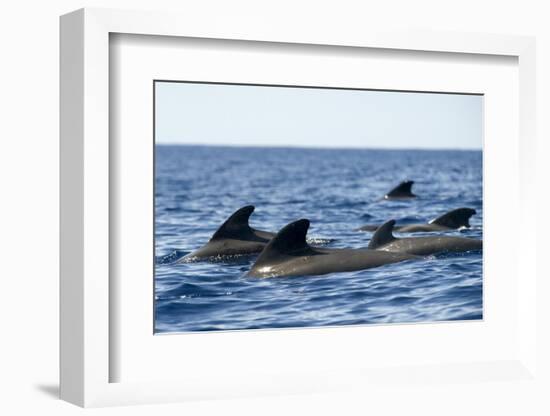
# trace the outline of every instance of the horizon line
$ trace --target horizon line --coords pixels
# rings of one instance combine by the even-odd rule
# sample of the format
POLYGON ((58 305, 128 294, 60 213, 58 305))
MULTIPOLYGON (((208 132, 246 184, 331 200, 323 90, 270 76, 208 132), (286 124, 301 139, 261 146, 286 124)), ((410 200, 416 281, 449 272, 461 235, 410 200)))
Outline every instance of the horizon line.
POLYGON ((250 148, 267 148, 290 149, 305 149, 328 150, 384 150, 393 151, 405 150, 420 151, 483 151, 483 147, 477 148, 463 147, 465 148, 437 147, 432 148, 424 147, 371 147, 349 146, 323 146, 301 145, 281 144, 283 145, 271 144, 266 145, 252 144, 238 144, 230 143, 226 144, 198 143, 182 143, 154 142, 155 146, 177 146, 200 147, 222 147, 237 148, 241 147, 250 148))

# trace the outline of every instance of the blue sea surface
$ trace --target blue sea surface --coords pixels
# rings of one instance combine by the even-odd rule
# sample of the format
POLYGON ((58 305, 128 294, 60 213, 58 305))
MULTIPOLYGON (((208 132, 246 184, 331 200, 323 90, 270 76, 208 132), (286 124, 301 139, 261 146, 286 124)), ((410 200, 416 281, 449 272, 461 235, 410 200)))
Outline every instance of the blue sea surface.
POLYGON ((175 263, 184 255, 204 245, 227 217, 240 207, 251 204, 257 207, 249 222, 253 228, 275 232, 291 221, 307 217, 311 222, 308 238, 333 239, 326 247, 343 248, 366 248, 372 233, 355 231, 360 225, 381 223, 393 218, 402 224, 428 221, 454 208, 471 207, 478 212, 470 220, 472 228, 445 234, 482 238, 482 151, 270 148, 156 145, 155 232, 156 261, 155 272, 155 333, 198 331, 423 322, 483 319, 482 253, 446 254, 360 271, 305 277, 253 278, 244 276, 254 262, 254 257, 244 257, 225 262, 175 263), (404 179, 414 180, 413 192, 419 197, 411 200, 387 201, 380 197, 404 179))

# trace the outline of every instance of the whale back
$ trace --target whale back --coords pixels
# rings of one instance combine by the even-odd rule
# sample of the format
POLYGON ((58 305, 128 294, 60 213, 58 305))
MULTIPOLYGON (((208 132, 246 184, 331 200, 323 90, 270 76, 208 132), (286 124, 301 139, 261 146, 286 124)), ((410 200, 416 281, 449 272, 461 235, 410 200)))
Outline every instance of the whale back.
POLYGON ((469 218, 477 213, 474 209, 468 208, 459 208, 448 212, 436 218, 429 222, 429 224, 434 224, 453 229, 457 229, 463 227, 470 228, 469 218))
POLYGON ((412 192, 412 186, 414 183, 414 181, 410 180, 402 182, 394 188, 388 192, 385 196, 385 198, 408 198, 417 197, 412 192))
POLYGON ((249 219, 255 207, 251 205, 241 208, 232 214, 218 229, 211 238, 210 241, 214 241, 222 239, 241 239, 245 237, 249 237, 254 231, 249 225, 249 219))
POLYGON ((372 237, 369 243, 368 248, 373 250, 390 243, 396 240, 392 232, 396 222, 395 220, 390 220, 385 223, 379 227, 372 237))

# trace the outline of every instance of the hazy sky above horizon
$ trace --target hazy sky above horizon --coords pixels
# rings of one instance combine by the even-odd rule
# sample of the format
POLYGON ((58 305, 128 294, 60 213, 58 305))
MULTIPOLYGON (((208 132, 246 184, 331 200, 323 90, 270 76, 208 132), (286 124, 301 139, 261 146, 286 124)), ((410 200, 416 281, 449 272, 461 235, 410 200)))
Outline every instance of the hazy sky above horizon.
POLYGON ((482 149, 483 96, 469 95, 390 92, 381 91, 297 88, 162 82, 155 82, 155 135, 157 144, 243 145, 248 146, 352 147, 369 148, 482 149))

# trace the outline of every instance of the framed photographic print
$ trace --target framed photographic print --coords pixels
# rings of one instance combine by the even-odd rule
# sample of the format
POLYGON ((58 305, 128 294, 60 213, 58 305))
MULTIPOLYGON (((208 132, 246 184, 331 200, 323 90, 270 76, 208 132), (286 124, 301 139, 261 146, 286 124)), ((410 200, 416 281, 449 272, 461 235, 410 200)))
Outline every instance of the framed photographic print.
POLYGON ((383 323, 402 323, 482 319, 482 121, 483 95, 473 94, 450 94, 288 86, 206 83, 154 80, 155 167, 155 333, 249 329, 332 326, 383 323), (393 218, 400 218, 400 225, 392 226, 393 218), (262 230, 251 227, 257 222, 262 230))
POLYGON ((470 34, 380 33, 304 33, 254 24, 235 33, 229 23, 203 28, 188 16, 86 9, 62 17, 61 24, 61 241, 61 396, 81 407, 333 390, 440 381, 528 380, 534 376, 536 269, 524 242, 532 238, 532 199, 522 197, 532 186, 527 179, 533 167, 534 50, 532 38, 470 34), (517 230, 506 226, 510 215, 521 219, 517 230))

